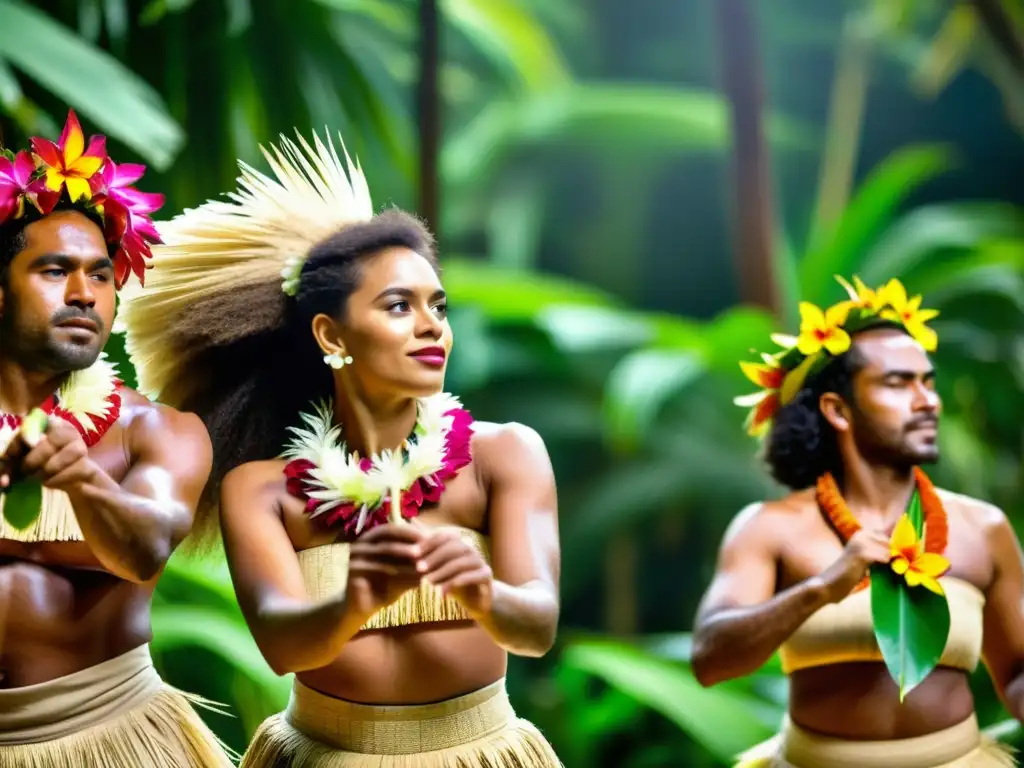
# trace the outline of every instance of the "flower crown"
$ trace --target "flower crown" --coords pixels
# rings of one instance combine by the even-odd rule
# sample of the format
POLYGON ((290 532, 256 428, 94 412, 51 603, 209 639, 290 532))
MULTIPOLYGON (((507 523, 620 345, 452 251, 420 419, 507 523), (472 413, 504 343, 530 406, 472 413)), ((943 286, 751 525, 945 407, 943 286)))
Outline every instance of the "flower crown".
POLYGON ((902 283, 895 278, 876 290, 870 289, 855 275, 853 286, 837 275, 837 280, 849 294, 849 299, 841 301, 824 311, 812 303, 802 302, 799 307, 801 319, 800 335, 796 337, 773 333, 771 340, 782 349, 773 353, 761 353, 762 363, 741 361, 740 366, 746 377, 762 388, 758 392, 735 398, 734 404, 750 409, 746 423, 748 433, 756 437, 766 432, 779 409, 791 401, 802 388, 807 378, 823 369, 830 359, 850 349, 852 334, 883 321, 898 324, 929 353, 937 347, 937 334, 925 324, 939 314, 937 310, 921 309, 922 296, 909 297, 902 283))
POLYGON ((87 147, 81 126, 73 110, 69 110, 66 123, 58 143, 37 137, 31 139, 32 151, 23 150, 15 154, 7 150, 0 151, 0 224, 24 217, 30 213, 29 205, 44 216, 52 212, 66 192, 68 202, 82 209, 99 214, 103 222, 105 240, 114 252, 115 284, 119 290, 133 272, 144 285, 144 273, 151 254, 150 245, 162 242, 149 215, 163 206, 164 196, 156 193, 143 193, 131 185, 142 177, 146 166, 135 164, 116 165, 106 154, 106 137, 92 136, 87 147))

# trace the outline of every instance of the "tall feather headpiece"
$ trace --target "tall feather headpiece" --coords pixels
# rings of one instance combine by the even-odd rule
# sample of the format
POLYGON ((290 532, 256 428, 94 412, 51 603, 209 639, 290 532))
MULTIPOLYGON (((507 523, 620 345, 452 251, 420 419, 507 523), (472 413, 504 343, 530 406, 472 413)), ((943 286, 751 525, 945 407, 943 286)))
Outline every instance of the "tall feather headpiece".
POLYGON ((281 135, 279 146, 260 147, 273 175, 267 176, 241 161, 237 189, 227 195, 228 200, 212 200, 157 226, 165 244, 153 248, 153 261, 144 294, 134 290, 122 294, 117 328, 125 333, 126 348, 137 373, 139 391, 157 398, 182 367, 181 350, 172 350, 171 337, 174 321, 201 300, 276 278, 284 292, 294 295, 303 261, 314 244, 343 228, 373 218, 373 208, 368 186, 359 164, 353 164, 339 135, 345 160, 343 164, 328 134, 325 143, 314 133, 312 146, 297 132, 298 144, 281 135))

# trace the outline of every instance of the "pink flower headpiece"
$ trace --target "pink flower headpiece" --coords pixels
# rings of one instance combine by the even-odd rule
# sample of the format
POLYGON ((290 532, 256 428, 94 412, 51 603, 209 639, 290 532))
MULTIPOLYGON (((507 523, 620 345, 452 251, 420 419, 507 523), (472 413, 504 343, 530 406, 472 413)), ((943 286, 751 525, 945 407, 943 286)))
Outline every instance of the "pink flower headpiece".
POLYGON ((103 221, 105 238, 113 253, 116 286, 119 290, 133 272, 143 285, 146 260, 152 257, 150 246, 161 242, 150 216, 163 205, 164 195, 142 192, 132 186, 145 173, 145 166, 136 164, 117 165, 107 156, 105 136, 92 136, 86 146, 83 130, 73 110, 69 110, 68 118, 58 143, 37 137, 31 139, 32 151, 0 152, 0 224, 26 216, 33 209, 44 216, 52 212, 64 195, 71 204, 99 214, 103 221))

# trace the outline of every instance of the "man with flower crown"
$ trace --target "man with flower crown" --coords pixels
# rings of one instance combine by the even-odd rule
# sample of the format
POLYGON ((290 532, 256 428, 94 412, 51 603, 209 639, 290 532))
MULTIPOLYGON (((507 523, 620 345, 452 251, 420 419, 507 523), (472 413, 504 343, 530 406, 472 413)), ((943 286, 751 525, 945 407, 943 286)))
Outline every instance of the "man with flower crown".
POLYGON ((212 448, 199 418, 158 405, 124 387, 103 352, 114 319, 115 293, 133 274, 142 284, 151 243, 160 242, 149 215, 160 207, 163 196, 144 193, 132 186, 146 170, 141 165, 117 165, 107 155, 103 136, 87 141, 73 111, 58 143, 35 137, 29 150, 0 156, 0 768, 87 766, 107 768, 231 766, 225 751, 192 707, 191 698, 163 684, 151 661, 149 607, 155 584, 168 558, 193 527, 195 506, 209 475, 212 448))
POLYGON ((750 408, 748 431, 764 438, 765 459, 774 477, 792 491, 781 499, 752 505, 734 519, 721 546, 715 575, 697 614, 692 662, 695 675, 705 687, 753 673, 777 652, 790 681, 789 710, 778 736, 740 756, 740 765, 804 768, 960 768, 1017 765, 1011 751, 979 731, 968 675, 982 659, 1009 713, 1024 721, 1024 574, 1019 543, 1003 512, 986 503, 934 487, 922 467, 939 460, 938 429, 941 406, 930 356, 939 340, 927 323, 935 316, 896 279, 874 291, 855 278, 853 286, 840 279, 850 297, 825 310, 802 302, 800 337, 773 336, 778 349, 741 368, 762 390, 736 402, 750 408))

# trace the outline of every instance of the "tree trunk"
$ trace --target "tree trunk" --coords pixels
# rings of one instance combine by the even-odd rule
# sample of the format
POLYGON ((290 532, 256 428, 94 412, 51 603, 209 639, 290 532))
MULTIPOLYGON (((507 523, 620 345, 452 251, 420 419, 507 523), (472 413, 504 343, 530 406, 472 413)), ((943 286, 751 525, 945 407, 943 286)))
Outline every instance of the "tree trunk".
POLYGON ((441 112, 442 102, 439 87, 440 52, 440 20, 437 0, 419 0, 419 55, 420 69, 416 100, 416 110, 419 136, 418 212, 440 241, 440 228, 439 209, 440 205, 439 162, 442 128, 441 112))
POLYGON ((775 230, 772 182, 769 153, 764 134, 762 81, 754 17, 748 0, 714 0, 722 75, 722 87, 729 104, 734 149, 733 168, 735 266, 741 301, 767 309, 779 319, 783 317, 782 299, 773 259, 775 230))

